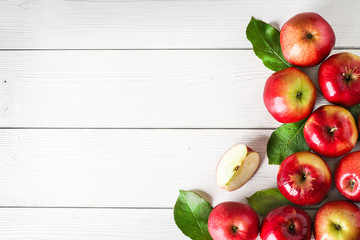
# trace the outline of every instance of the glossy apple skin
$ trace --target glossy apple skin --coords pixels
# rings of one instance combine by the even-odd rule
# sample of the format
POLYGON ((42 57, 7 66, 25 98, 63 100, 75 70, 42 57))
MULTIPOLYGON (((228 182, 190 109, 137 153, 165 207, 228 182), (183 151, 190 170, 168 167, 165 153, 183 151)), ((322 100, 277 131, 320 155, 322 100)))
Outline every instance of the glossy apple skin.
POLYGON ((335 179, 335 185, 338 190, 343 196, 352 201, 356 202, 360 202, 360 151, 357 151, 350 153, 343 157, 339 162, 336 168, 334 177, 335 179))
POLYGON ((308 119, 304 127, 304 137, 311 150, 323 156, 332 158, 339 157, 351 151, 354 147, 358 138, 358 133, 356 124, 354 118, 348 110, 342 107, 333 105, 326 105, 320 107, 313 112, 308 119))
POLYGON ((359 207, 352 203, 348 201, 332 201, 325 204, 317 211, 314 222, 315 238, 317 240, 335 240, 339 239, 348 240, 360 240, 360 211, 359 207))
POLYGON ((223 202, 215 207, 211 212, 209 217, 208 224, 208 229, 210 234, 214 240, 254 240, 257 238, 260 224, 259 219, 255 211, 249 206, 245 204, 237 202, 223 202))
POLYGON ((318 64, 322 61, 329 55, 335 44, 335 33, 327 21, 318 14, 310 12, 297 14, 286 22, 281 29, 280 34, 280 42, 283 55, 288 62, 296 66, 307 67, 314 66, 318 64))
POLYGON ((332 103, 346 107, 352 106, 360 103, 360 57, 356 55, 347 52, 343 52, 331 56, 322 63, 319 69, 318 75, 318 79, 319 87, 325 99, 332 103))
POLYGON ((307 75, 295 67, 289 67, 273 74, 266 80, 263 96, 265 105, 270 114, 278 121, 284 123, 290 123, 299 121, 309 116, 314 106, 316 98, 316 87, 307 75))
POLYGON ((309 215, 303 210, 299 208, 292 206, 281 206, 270 211, 265 217, 263 221, 261 226, 260 237, 263 240, 311 240, 311 219, 309 215))
POLYGON ((304 206, 317 204, 323 200, 329 191, 331 184, 331 172, 324 160, 315 154, 310 152, 297 152, 287 157, 281 164, 277 176, 277 184, 280 191, 287 199, 297 205, 304 206))

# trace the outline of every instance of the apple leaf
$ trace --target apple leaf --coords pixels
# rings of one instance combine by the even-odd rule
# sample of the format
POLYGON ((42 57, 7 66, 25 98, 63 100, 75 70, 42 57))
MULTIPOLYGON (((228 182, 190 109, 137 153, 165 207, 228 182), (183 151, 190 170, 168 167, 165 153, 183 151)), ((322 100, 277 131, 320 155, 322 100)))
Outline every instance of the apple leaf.
POLYGON ((258 191, 248 198, 246 198, 251 207, 263 217, 273 209, 285 205, 294 205, 294 204, 285 198, 277 188, 273 188, 265 190, 259 191, 258 191))
POLYGON ((211 205, 200 196, 192 191, 183 191, 181 189, 174 208, 174 218, 175 222, 178 227, 185 235, 194 240, 212 240, 212 239, 208 231, 208 221, 209 215, 212 209, 211 205))
POLYGON ((252 17, 247 27, 246 32, 247 39, 252 43, 253 49, 256 55, 262 60, 264 65, 268 68, 274 71, 278 71, 293 66, 287 62, 283 56, 280 44, 280 33, 277 29, 266 23, 260 20, 258 20, 252 17))
POLYGON ((303 129, 307 119, 305 119, 298 122, 285 124, 282 125, 273 132, 270 137, 267 144, 267 155, 269 160, 269 164, 280 165, 285 158, 294 153, 302 151, 309 151, 310 149, 306 142, 304 138, 303 129))
POLYGON ((358 122, 360 113, 360 104, 356 105, 355 105, 347 108, 353 116, 355 120, 356 124, 358 122))

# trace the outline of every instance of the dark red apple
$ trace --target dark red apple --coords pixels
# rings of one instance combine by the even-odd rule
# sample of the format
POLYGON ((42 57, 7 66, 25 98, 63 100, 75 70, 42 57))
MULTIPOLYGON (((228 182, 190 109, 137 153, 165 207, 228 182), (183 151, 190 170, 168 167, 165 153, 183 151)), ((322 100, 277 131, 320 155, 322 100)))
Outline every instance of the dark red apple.
POLYGON ((249 206, 245 204, 237 202, 223 202, 215 207, 211 212, 208 221, 208 229, 211 236, 214 240, 254 240, 257 238, 260 224, 259 219, 255 211, 249 206))
POLYGON ((265 105, 270 114, 278 121, 284 123, 290 123, 299 121, 309 116, 314 106, 316 98, 316 90, 315 86, 309 77, 305 73, 294 67, 289 67, 273 74, 266 80, 263 96, 265 105))
POLYGON ((360 240, 360 211, 359 207, 352 203, 348 201, 332 201, 325 204, 317 211, 314 222, 315 238, 317 240, 360 240))
POLYGON ((262 223, 260 234, 260 238, 263 240, 311 240, 311 219, 309 215, 303 210, 297 207, 291 206, 281 206, 270 211, 265 217, 262 223))
POLYGON ((347 198, 352 201, 356 202, 360 202, 360 151, 356 151, 348 154, 341 159, 338 164, 335 171, 335 184, 340 193, 347 198))
POLYGON ((347 52, 343 52, 331 56, 322 63, 319 69, 318 75, 318 79, 319 87, 324 97, 330 102, 339 105, 347 107, 355 105, 360 103, 360 57, 356 55, 347 52))
POLYGON ((296 15, 286 22, 281 29, 280 34, 280 42, 283 55, 288 62, 294 65, 304 67, 315 66, 325 59, 331 52, 335 44, 335 33, 327 21, 318 14, 311 12, 304 12, 296 15))
POLYGON ((358 138, 358 133, 356 124, 354 118, 348 110, 342 107, 333 105, 326 105, 320 107, 313 112, 308 119, 304 127, 304 137, 311 150, 323 156, 335 158, 350 152, 354 147, 358 138))
POLYGON ((277 176, 277 184, 280 191, 289 201, 301 206, 312 205, 317 204, 323 200, 329 191, 331 184, 331 172, 324 160, 315 154, 310 152, 297 152, 287 157, 281 164, 277 176))

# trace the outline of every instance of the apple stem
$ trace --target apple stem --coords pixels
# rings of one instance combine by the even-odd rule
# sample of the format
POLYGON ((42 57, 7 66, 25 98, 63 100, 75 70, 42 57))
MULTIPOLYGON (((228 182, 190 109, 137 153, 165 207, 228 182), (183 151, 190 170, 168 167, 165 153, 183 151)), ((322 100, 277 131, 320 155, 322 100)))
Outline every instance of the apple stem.
POLYGON ((335 228, 338 230, 341 230, 341 226, 339 224, 335 224, 335 228))
POLYGON ((350 188, 353 190, 356 183, 354 179, 351 179, 349 182, 350 188))
POLYGON ((332 133, 337 130, 337 127, 333 127, 330 129, 330 133, 332 133))
POLYGON ((296 98, 300 100, 301 100, 302 96, 302 92, 297 92, 296 98))
POLYGON ((294 232, 295 231, 295 227, 294 224, 290 224, 289 226, 289 230, 290 232, 294 232))
POLYGON ((302 176, 302 179, 305 180, 307 179, 305 178, 307 178, 309 174, 305 172, 304 172, 302 176))
POLYGON ((342 74, 344 78, 346 83, 348 83, 352 81, 353 79, 352 73, 344 73, 342 74))

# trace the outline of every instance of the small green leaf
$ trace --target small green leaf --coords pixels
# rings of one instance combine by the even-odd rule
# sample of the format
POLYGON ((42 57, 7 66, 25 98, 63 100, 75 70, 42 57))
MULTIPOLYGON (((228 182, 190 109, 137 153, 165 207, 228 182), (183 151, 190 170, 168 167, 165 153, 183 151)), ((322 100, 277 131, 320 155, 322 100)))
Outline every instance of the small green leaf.
POLYGON ((304 138, 303 129, 307 119, 305 119, 298 122, 294 123, 283 124, 272 133, 267 145, 267 155, 269 160, 269 164, 273 164, 280 165, 285 158, 292 154, 296 152, 305 151, 309 151, 310 149, 306 142, 304 138))
POLYGON ((287 62, 283 56, 280 44, 280 32, 276 29, 270 25, 260 20, 258 20, 252 17, 247 27, 246 32, 247 39, 252 43, 253 49, 256 55, 262 60, 264 65, 268 68, 274 71, 278 71, 293 66, 287 62))
POLYGON ((265 215, 271 211, 271 210, 284 205, 294 205, 294 204, 285 198, 276 187, 271 189, 264 190, 262 191, 258 191, 248 198, 246 198, 252 208, 262 216, 267 216, 265 215))
MULTIPOLYGON (((359 119, 360 111, 360 104, 358 104, 347 108, 353 116, 356 123, 358 123, 359 119)), ((360 133, 359 135, 358 142, 360 139, 360 133)))
POLYGON ((360 104, 356 105, 355 105, 347 108, 353 116, 355 120, 356 124, 358 122, 360 113, 360 104))
POLYGON ((190 238, 194 240, 212 240, 212 239, 208 231, 208 221, 209 215, 212 209, 211 205, 196 193, 189 191, 183 191, 181 189, 174 208, 174 219, 176 224, 183 233, 190 238))

